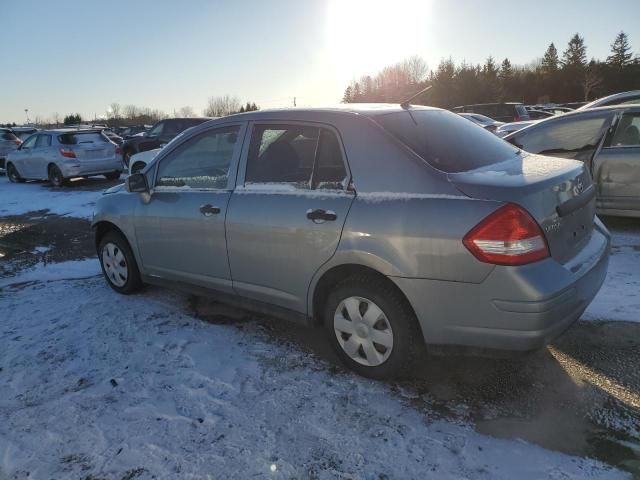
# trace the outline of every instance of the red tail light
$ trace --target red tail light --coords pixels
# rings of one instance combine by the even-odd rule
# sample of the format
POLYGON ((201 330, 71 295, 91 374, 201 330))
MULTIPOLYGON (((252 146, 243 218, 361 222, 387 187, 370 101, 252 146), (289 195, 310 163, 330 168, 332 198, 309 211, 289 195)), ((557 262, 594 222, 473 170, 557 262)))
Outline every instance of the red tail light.
POLYGON ((549 256, 549 251, 546 239, 540 227, 527 211, 521 207, 514 204, 507 204, 495 211, 483 220, 464 237, 463 242, 467 249, 480 261, 493 264, 514 266, 527 264, 541 260, 549 256))
POLYGON ((513 119, 513 122, 517 122, 521 121, 521 118, 519 116, 515 116, 513 119))
POLYGON ((63 157, 70 158, 76 158, 76 155, 74 151, 70 149, 61 148, 60 151, 60 152, 63 157))
POLYGON ((116 147, 115 152, 116 155, 121 155, 121 149, 118 145, 118 147, 116 147))

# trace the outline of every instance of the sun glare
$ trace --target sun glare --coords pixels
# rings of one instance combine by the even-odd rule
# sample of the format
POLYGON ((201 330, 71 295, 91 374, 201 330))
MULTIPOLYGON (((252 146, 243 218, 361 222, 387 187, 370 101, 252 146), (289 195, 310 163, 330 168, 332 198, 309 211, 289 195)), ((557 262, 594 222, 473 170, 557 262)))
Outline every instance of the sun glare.
POLYGON ((328 60, 333 64, 336 77, 349 80, 367 74, 373 74, 385 66, 418 53, 420 41, 424 35, 429 7, 429 2, 425 0, 398 0, 392 1, 370 0, 332 0, 328 5, 327 30, 327 50, 328 60))

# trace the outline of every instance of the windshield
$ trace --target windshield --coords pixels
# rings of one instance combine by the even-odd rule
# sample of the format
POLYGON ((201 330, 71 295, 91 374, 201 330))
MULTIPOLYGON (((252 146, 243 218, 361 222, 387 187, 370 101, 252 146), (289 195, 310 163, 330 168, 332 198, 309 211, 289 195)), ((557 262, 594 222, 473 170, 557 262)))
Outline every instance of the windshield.
POLYGON ((459 116, 450 112, 439 110, 413 110, 380 115, 373 118, 376 122, 434 167, 447 173, 466 171, 501 162, 519 152, 516 148, 487 131, 478 127, 459 116))

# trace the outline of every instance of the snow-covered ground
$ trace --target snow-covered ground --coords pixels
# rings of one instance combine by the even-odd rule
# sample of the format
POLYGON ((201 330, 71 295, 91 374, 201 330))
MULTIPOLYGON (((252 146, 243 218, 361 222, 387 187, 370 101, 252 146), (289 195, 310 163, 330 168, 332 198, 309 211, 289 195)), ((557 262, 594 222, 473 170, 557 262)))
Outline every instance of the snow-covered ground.
POLYGON ((69 188, 61 189, 50 188, 46 183, 38 182, 29 182, 21 184, 14 184, 7 181, 5 177, 0 177, 0 216, 20 215, 26 213, 48 209, 50 214, 67 215, 82 218, 91 218, 95 203, 101 194, 101 191, 87 191, 69 188))
POLYGON ((213 325, 188 316, 185 297, 150 288, 144 294, 126 297, 115 295, 96 274, 97 260, 76 263, 71 269, 42 267, 12 281, 32 280, 39 273, 45 281, 5 286, 0 292, 0 353, 0 478, 322 478, 555 479, 626 478, 624 474, 595 461, 567 456, 515 440, 500 440, 478 434, 468 424, 445 421, 417 411, 383 385, 348 373, 337 373, 314 356, 271 342, 268 338, 227 325, 213 325))

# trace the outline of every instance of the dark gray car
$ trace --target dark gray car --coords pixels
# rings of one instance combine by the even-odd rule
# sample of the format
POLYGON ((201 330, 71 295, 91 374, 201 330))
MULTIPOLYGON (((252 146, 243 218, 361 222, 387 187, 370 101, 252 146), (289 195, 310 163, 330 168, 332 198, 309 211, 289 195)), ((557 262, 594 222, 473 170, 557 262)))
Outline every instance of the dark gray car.
POLYGON ((583 161, 592 175, 596 188, 598 213, 617 216, 640 217, 640 105, 630 106, 604 107, 576 111, 557 117, 542 121, 505 137, 505 139, 520 148, 532 153, 575 159, 583 161))
POLYGON ((13 151, 18 148, 22 144, 21 140, 17 137, 11 129, 5 128, 0 128, 0 172, 4 172, 5 168, 6 157, 13 151))
POLYGON ((566 330, 582 313, 604 281, 608 261, 609 233, 596 217, 590 174, 581 162, 529 155, 453 113, 432 108, 391 105, 349 105, 342 108, 262 111, 230 116, 202 124, 169 143, 142 172, 130 176, 125 185, 111 189, 97 202, 94 221, 98 254, 108 284, 119 293, 133 293, 143 282, 182 288, 311 325, 324 325, 333 346, 347 365, 364 375, 383 378, 410 364, 416 350, 424 345, 453 345, 525 351, 541 347, 566 330))

